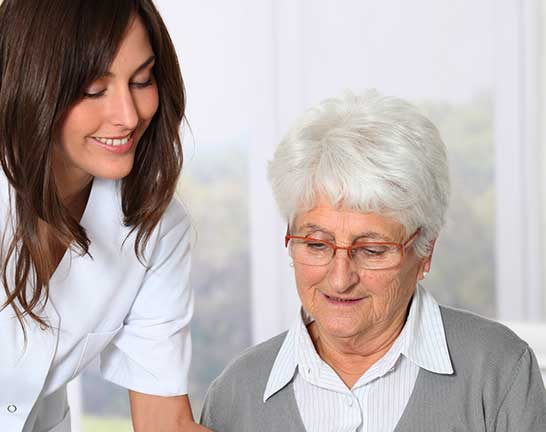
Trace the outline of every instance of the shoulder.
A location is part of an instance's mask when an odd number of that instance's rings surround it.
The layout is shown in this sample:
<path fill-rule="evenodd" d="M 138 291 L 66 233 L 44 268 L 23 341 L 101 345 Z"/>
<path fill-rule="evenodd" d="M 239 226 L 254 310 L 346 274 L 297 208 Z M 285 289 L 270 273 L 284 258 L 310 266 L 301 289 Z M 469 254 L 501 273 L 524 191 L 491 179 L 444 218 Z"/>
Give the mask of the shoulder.
<path fill-rule="evenodd" d="M 201 415 L 201 423 L 215 430 L 234 430 L 234 424 L 250 417 L 255 418 L 256 414 L 263 408 L 262 400 L 268 378 L 278 352 L 287 334 L 283 333 L 265 342 L 246 350 L 233 360 L 212 383 L 207 392 Z"/>
<path fill-rule="evenodd" d="M 90 233 L 94 241 L 101 240 L 105 244 L 109 244 L 113 238 L 119 239 L 119 244 L 129 251 L 134 251 L 134 246 L 140 229 L 135 229 L 125 223 L 125 218 L 122 206 L 122 180 L 115 180 L 99 178 L 95 178 L 89 201 L 84 214 L 86 230 Z M 151 232 L 144 249 L 144 255 L 145 261 L 161 260 L 158 255 L 169 257 L 174 248 L 179 249 L 181 244 L 189 247 L 191 227 L 189 216 L 180 198 L 175 195 L 171 200 Z"/>
<path fill-rule="evenodd" d="M 263 401 L 264 393 L 274 363 L 286 337 L 287 333 L 285 332 L 247 350 L 242 353 L 230 363 L 215 381 L 210 386 L 205 399 L 201 416 L 201 423 L 213 430 L 224 431 L 257 430 L 272 430 L 271 424 L 277 424 L 276 430 L 292 430 L 295 423 L 290 418 L 290 408 L 293 401 L 288 393 L 283 393 L 285 397 L 277 397 L 269 399 L 266 405 Z M 286 413 L 289 418 L 280 418 Z"/>
<path fill-rule="evenodd" d="M 95 192 L 100 199 L 94 201 L 94 203 L 100 206 L 111 205 L 116 207 L 113 213 L 118 214 L 120 218 L 123 218 L 122 199 L 122 180 L 114 180 L 99 178 L 95 178 L 92 193 Z M 180 224 L 189 224 L 189 217 L 181 198 L 176 193 L 170 201 L 160 219 L 159 226 L 163 226 L 166 230 Z M 114 210 L 114 209 L 101 208 L 104 210 Z"/>
<path fill-rule="evenodd" d="M 213 382 L 209 391 L 222 392 L 232 389 L 234 384 L 238 384 L 237 388 L 243 388 L 248 389 L 255 388 L 258 394 L 263 392 L 275 360 L 285 338 L 287 333 L 284 332 L 260 344 L 247 349 L 229 363 L 222 373 Z"/>
<path fill-rule="evenodd" d="M 163 266 L 168 263 L 171 270 L 177 272 L 184 269 L 189 270 L 189 258 L 192 246 L 192 227 L 190 219 L 181 200 L 177 197 L 173 197 L 154 230 L 146 249 L 149 259 L 149 263 L 151 267 Z"/>
<path fill-rule="evenodd" d="M 161 222 L 165 227 L 170 227 L 181 224 L 186 225 L 190 225 L 190 220 L 185 206 L 182 200 L 179 196 L 175 194 L 171 200 L 162 217 Z"/>
<path fill-rule="evenodd" d="M 473 345 L 484 346 L 490 349 L 499 349 L 514 350 L 520 352 L 527 348 L 527 344 L 509 328 L 498 322 L 467 311 L 445 306 L 440 306 L 441 313 L 447 336 L 453 338 L 465 339 L 465 343 L 469 343 Z"/>
<path fill-rule="evenodd" d="M 468 410 L 468 406 L 477 407 L 486 424 L 496 425 L 494 430 L 509 430 L 508 424 L 519 425 L 518 430 L 525 431 L 543 430 L 546 421 L 544 407 L 546 396 L 537 361 L 529 345 L 507 327 L 499 323 L 474 314 L 446 307 L 440 307 L 449 350 L 455 374 L 441 380 L 445 383 L 458 384 L 450 388 L 452 400 L 449 404 L 453 406 L 464 401 L 465 407 L 460 409 Z M 436 378 L 435 385 L 440 382 Z"/>
<path fill-rule="evenodd" d="M 158 240 L 163 241 L 170 238 L 177 238 L 178 240 L 182 237 L 188 236 L 191 228 L 191 220 L 184 204 L 180 198 L 175 195 L 171 200 L 160 220 L 156 228 Z"/>
<path fill-rule="evenodd" d="M 156 228 L 157 238 L 157 242 L 156 246 L 161 250 L 167 250 L 173 247 L 179 249 L 181 244 L 185 244 L 188 249 L 191 243 L 190 237 L 191 229 L 191 224 L 190 219 L 183 203 L 179 197 L 174 196 L 162 216 Z"/>
<path fill-rule="evenodd" d="M 476 368 L 487 366 L 488 370 L 499 373 L 515 366 L 529 349 L 529 345 L 507 327 L 497 322 L 472 313 L 444 306 L 440 306 L 448 347 L 455 367 L 464 365 Z"/>

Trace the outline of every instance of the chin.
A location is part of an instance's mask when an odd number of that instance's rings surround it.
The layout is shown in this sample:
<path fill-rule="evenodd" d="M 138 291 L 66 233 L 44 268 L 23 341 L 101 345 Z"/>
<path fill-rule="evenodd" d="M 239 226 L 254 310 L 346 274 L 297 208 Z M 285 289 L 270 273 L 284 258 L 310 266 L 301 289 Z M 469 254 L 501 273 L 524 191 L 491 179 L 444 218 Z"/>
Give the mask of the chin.
<path fill-rule="evenodd" d="M 340 338 L 348 338 L 356 336 L 365 332 L 366 327 L 364 323 L 356 322 L 351 319 L 335 318 L 331 318 L 326 320 L 320 325 L 324 331 L 333 337 Z"/>
<path fill-rule="evenodd" d="M 124 178 L 129 175 L 132 170 L 133 166 L 132 160 L 130 164 L 125 164 L 113 167 L 114 166 L 103 167 L 101 170 L 101 167 L 96 167 L 91 174 L 95 177 L 112 180 L 118 180 Z"/>
<path fill-rule="evenodd" d="M 92 168 L 94 168 L 91 172 L 92 176 L 112 180 L 119 180 L 123 178 L 128 176 L 133 169 L 134 161 L 133 154 L 123 159 L 125 160 L 120 160 L 115 163 L 110 162 L 104 164 L 98 163 Z"/>

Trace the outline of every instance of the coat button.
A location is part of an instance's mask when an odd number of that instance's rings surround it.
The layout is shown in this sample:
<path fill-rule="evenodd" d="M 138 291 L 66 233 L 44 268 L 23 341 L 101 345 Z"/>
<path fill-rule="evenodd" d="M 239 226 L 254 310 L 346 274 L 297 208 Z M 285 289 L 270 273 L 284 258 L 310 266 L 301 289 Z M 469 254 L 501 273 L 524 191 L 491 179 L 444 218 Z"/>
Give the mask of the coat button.
<path fill-rule="evenodd" d="M 8 412 L 11 413 L 15 413 L 17 411 L 17 407 L 16 406 L 12 404 L 7 407 Z"/>

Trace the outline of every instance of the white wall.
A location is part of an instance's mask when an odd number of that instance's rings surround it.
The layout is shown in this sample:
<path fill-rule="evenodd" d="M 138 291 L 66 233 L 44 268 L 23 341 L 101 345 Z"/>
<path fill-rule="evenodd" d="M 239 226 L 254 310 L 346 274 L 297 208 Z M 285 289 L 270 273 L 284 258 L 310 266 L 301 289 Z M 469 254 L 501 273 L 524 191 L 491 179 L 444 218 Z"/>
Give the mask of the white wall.
<path fill-rule="evenodd" d="M 544 167 L 540 157 L 539 100 L 539 58 L 538 3 L 534 0 L 519 1 L 505 0 L 495 4 L 495 134 L 497 206 L 496 211 L 496 276 L 498 317 L 509 320 L 544 320 L 544 295 L 545 291 L 544 268 L 544 207 L 541 190 Z"/>

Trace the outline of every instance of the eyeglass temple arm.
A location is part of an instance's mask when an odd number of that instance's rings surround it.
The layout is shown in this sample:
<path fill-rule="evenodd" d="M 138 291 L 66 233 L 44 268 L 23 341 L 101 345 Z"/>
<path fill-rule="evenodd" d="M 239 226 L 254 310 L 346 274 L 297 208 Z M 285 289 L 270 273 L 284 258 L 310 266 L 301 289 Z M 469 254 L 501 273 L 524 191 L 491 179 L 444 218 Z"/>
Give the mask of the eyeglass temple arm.
<path fill-rule="evenodd" d="M 421 229 L 421 227 L 420 226 L 406 242 L 402 244 L 404 250 L 407 246 L 407 245 L 411 243 L 414 238 L 420 233 Z"/>

